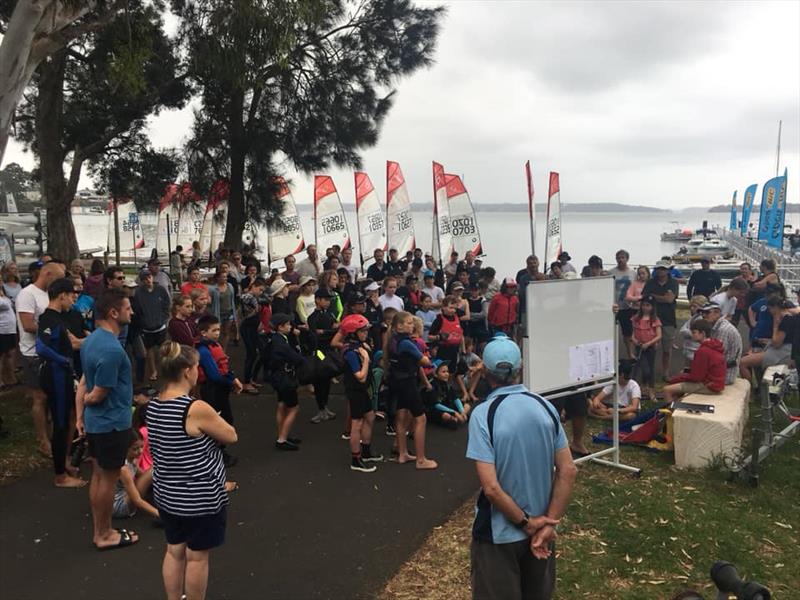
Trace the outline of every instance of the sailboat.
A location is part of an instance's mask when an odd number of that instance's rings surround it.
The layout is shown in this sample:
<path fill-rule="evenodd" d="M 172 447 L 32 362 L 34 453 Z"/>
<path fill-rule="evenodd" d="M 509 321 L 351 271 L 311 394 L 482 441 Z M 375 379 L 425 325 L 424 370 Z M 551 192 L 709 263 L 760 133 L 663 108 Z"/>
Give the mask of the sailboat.
<path fill-rule="evenodd" d="M 268 259 L 269 263 L 281 260 L 287 256 L 296 254 L 305 248 L 305 243 L 299 216 L 295 202 L 288 186 L 282 177 L 277 177 L 273 180 L 278 186 L 277 199 L 282 205 L 282 209 L 279 215 L 270 224 L 268 228 Z"/>
<path fill-rule="evenodd" d="M 556 260 L 562 251 L 562 231 L 560 199 L 560 189 L 559 174 L 551 171 L 549 181 L 548 201 L 547 210 L 546 231 L 544 263 L 546 267 L 552 262 Z"/>
<path fill-rule="evenodd" d="M 362 268 L 366 261 L 372 258 L 375 249 L 387 250 L 386 222 L 378 195 L 367 173 L 361 172 L 354 172 L 358 236 L 359 249 Z"/>
<path fill-rule="evenodd" d="M 135 204 L 131 198 L 123 198 L 113 201 L 109 204 L 108 216 L 109 222 L 108 228 L 107 249 L 108 255 L 114 255 L 116 251 L 116 233 L 114 208 L 116 204 L 120 244 L 120 254 L 127 255 L 131 252 L 136 258 L 136 250 L 144 247 L 144 240 L 142 234 L 142 229 L 137 208 Z"/>
<path fill-rule="evenodd" d="M 445 180 L 450 216 L 450 227 L 453 251 L 458 252 L 460 257 L 464 256 L 468 250 L 476 256 L 482 256 L 484 252 L 474 207 L 462 180 L 458 175 L 446 174 Z"/>
<path fill-rule="evenodd" d="M 201 256 L 209 256 L 210 261 L 220 242 L 224 240 L 225 232 L 227 225 L 228 203 L 230 188 L 229 182 L 224 179 L 219 179 L 212 186 L 202 220 L 199 237 Z"/>
<path fill-rule="evenodd" d="M 434 261 L 440 264 L 448 260 L 453 249 L 451 231 L 451 216 L 448 204 L 445 173 L 441 163 L 432 162 L 434 195 L 433 210 L 433 217 L 432 254 Z"/>
<path fill-rule="evenodd" d="M 200 196 L 193 188 L 189 182 L 183 182 L 179 188 L 176 200 L 178 208 L 178 218 L 177 231 L 172 241 L 172 247 L 181 246 L 184 253 L 190 253 L 193 242 L 199 239 L 204 221 L 205 207 Z"/>
<path fill-rule="evenodd" d="M 387 241 L 389 248 L 395 248 L 401 257 L 415 248 L 415 234 L 409 194 L 399 163 L 387 160 Z"/>
<path fill-rule="evenodd" d="M 176 183 L 170 183 L 166 187 L 159 204 L 156 237 L 156 249 L 159 255 L 168 255 L 172 250 L 176 244 L 176 239 L 179 223 L 179 208 L 177 202 L 179 187 Z"/>
<path fill-rule="evenodd" d="M 331 177 L 317 175 L 314 179 L 315 188 L 314 197 L 315 242 L 319 248 L 326 249 L 337 245 L 343 250 L 349 247 L 351 242 L 343 207 L 334 183 Z"/>

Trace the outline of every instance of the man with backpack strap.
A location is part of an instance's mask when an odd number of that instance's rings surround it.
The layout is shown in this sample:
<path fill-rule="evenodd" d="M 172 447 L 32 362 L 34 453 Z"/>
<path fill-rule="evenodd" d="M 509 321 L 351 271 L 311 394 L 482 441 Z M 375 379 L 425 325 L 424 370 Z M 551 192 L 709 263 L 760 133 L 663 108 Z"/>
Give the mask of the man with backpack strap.
<path fill-rule="evenodd" d="M 471 567 L 473 598 L 477 600 L 516 600 L 529 599 L 546 600 L 552 597 L 555 585 L 555 527 L 566 510 L 575 480 L 576 472 L 565 434 L 553 405 L 517 384 L 522 366 L 520 348 L 509 338 L 500 334 L 485 347 L 483 359 L 486 378 L 493 390 L 485 400 L 472 411 L 466 457 L 474 460 L 481 486 L 472 534 Z"/>

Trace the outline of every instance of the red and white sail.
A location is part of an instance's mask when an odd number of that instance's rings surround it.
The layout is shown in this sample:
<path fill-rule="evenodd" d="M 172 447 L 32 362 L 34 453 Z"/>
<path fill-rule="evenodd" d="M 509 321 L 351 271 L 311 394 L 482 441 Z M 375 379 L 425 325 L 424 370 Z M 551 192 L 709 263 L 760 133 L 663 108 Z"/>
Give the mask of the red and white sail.
<path fill-rule="evenodd" d="M 452 250 L 451 217 L 448 202 L 445 174 L 442 164 L 432 162 L 434 198 L 433 207 L 434 216 L 433 220 L 432 255 L 437 264 L 448 260 Z"/>
<path fill-rule="evenodd" d="M 342 204 L 334 183 L 331 177 L 317 175 L 315 179 L 314 208 L 315 232 L 315 241 L 319 248 L 324 250 L 338 244 L 342 250 L 350 246 L 351 240 Z"/>
<path fill-rule="evenodd" d="M 549 181 L 545 249 L 544 264 L 547 265 L 556 260 L 562 251 L 562 228 L 560 198 L 560 191 L 559 174 L 551 171 Z"/>
<path fill-rule="evenodd" d="M 201 197 L 192 187 L 190 183 L 184 182 L 179 188 L 176 200 L 179 209 L 177 234 L 172 241 L 173 248 L 181 244 L 184 254 L 190 254 L 193 242 L 199 240 L 201 233 L 206 210 L 206 206 Z"/>
<path fill-rule="evenodd" d="M 277 199 L 282 206 L 278 216 L 271 222 L 268 228 L 268 252 L 270 261 L 278 261 L 289 255 L 297 254 L 305 248 L 304 237 L 296 205 L 288 186 L 282 177 L 277 177 L 273 180 L 278 186 Z"/>
<path fill-rule="evenodd" d="M 362 265 L 372 257 L 376 249 L 387 250 L 387 240 L 386 221 L 378 195 L 368 175 L 363 172 L 356 172 L 354 176 L 355 180 L 355 189 L 357 220 L 359 240 L 359 249 Z"/>
<path fill-rule="evenodd" d="M 212 185 L 203 215 L 199 235 L 201 256 L 211 256 L 216 250 L 220 242 L 224 241 L 227 222 L 230 185 L 227 179 L 219 179 Z M 185 250 L 189 249 L 184 245 Z"/>
<path fill-rule="evenodd" d="M 447 174 L 445 179 L 450 217 L 450 228 L 453 250 L 459 253 L 459 257 L 463 258 L 468 250 L 476 256 L 482 256 L 484 252 L 474 207 L 461 178 L 457 175 Z"/>
<path fill-rule="evenodd" d="M 139 215 L 136 205 L 131 198 L 120 198 L 112 201 L 109 205 L 109 220 L 107 242 L 107 250 L 110 256 L 116 253 L 114 204 L 117 208 L 117 219 L 119 230 L 120 252 L 127 254 L 143 247 L 144 243 Z"/>
<path fill-rule="evenodd" d="M 170 183 L 166 187 L 159 204 L 156 237 L 156 249 L 159 254 L 164 255 L 169 254 L 176 244 L 179 225 L 179 205 L 177 200 L 180 189 L 176 183 Z"/>
<path fill-rule="evenodd" d="M 387 243 L 390 248 L 395 248 L 402 258 L 409 251 L 413 251 L 415 247 L 415 234 L 410 199 L 407 188 L 400 166 L 397 162 L 387 161 Z"/>
<path fill-rule="evenodd" d="M 535 256 L 535 214 L 534 191 L 532 172 L 530 161 L 527 161 L 525 165 L 528 195 L 529 215 L 531 242 L 531 254 Z"/>

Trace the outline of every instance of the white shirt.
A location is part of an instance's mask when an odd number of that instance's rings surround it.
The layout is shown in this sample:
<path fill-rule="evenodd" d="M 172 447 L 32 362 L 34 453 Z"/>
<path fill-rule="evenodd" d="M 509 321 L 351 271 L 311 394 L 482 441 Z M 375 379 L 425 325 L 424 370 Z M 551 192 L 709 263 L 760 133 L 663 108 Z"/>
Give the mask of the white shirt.
<path fill-rule="evenodd" d="M 17 325 L 15 316 L 14 305 L 12 299 L 6 296 L 0 296 L 0 335 L 15 335 L 17 332 Z"/>
<path fill-rule="evenodd" d="M 404 302 L 398 295 L 388 296 L 384 294 L 379 297 L 379 302 L 382 309 L 385 310 L 389 307 L 394 308 L 399 311 L 404 311 L 405 309 Z"/>
<path fill-rule="evenodd" d="M 295 267 L 295 271 L 299 273 L 300 276 L 308 276 L 316 278 L 323 270 L 322 265 L 318 257 L 316 262 L 312 262 L 308 256 L 304 260 L 298 261 Z"/>
<path fill-rule="evenodd" d="M 38 320 L 41 315 L 47 308 L 49 304 L 49 298 L 47 292 L 39 288 L 33 284 L 24 287 L 17 297 L 16 301 L 17 319 L 20 337 L 19 344 L 20 353 L 24 356 L 33 357 L 37 354 L 35 349 L 36 333 L 29 333 L 24 330 L 19 315 L 21 313 L 29 313 L 33 315 L 34 322 L 38 327 Z"/>
<path fill-rule="evenodd" d="M 422 287 L 421 291 L 431 297 L 433 304 L 441 303 L 441 301 L 445 295 L 443 290 L 437 286 L 434 285 L 433 287 Z M 434 311 L 438 313 L 439 309 L 435 307 Z"/>
<path fill-rule="evenodd" d="M 729 317 L 734 315 L 735 313 L 738 301 L 736 297 L 732 297 L 728 298 L 726 292 L 723 292 L 716 294 L 710 298 L 710 302 L 714 302 L 720 304 L 721 313 L 722 317 Z"/>
<path fill-rule="evenodd" d="M 641 398 L 641 392 L 639 384 L 635 381 L 631 379 L 624 387 L 620 387 L 619 392 L 619 404 L 620 408 L 625 408 L 631 405 L 633 398 Z M 603 403 L 613 407 L 613 386 L 610 385 L 603 388 L 603 393 L 605 397 Z"/>

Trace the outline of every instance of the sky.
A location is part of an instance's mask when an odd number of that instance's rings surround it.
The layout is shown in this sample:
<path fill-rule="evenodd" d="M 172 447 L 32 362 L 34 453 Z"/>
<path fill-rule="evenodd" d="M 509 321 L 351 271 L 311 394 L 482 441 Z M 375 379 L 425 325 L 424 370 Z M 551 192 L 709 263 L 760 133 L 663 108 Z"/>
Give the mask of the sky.
<path fill-rule="evenodd" d="M 395 105 L 386 120 L 377 145 L 363 153 L 363 165 L 383 199 L 385 192 L 385 160 L 399 161 L 413 202 L 432 202 L 431 160 L 442 162 L 446 171 L 462 175 L 474 203 L 527 202 L 524 162 L 532 161 L 537 202 L 546 202 L 548 171 L 559 171 L 562 202 L 621 202 L 673 209 L 729 203 L 733 192 L 775 176 L 778 121 L 783 120 L 780 168 L 789 167 L 788 202 L 800 202 L 800 158 L 800 2 L 535 2 L 460 0 L 434 3 L 448 5 L 433 66 L 397 82 Z M 189 132 L 192 111 L 188 109 L 151 118 L 151 135 L 156 146 L 178 146 Z M 313 201 L 313 175 L 300 174 L 285 164 L 297 203 Z M 344 202 L 354 202 L 352 169 L 332 169 L 323 174 L 332 175 Z M 4 162 L 17 161 L 30 168 L 34 161 L 12 140 Z"/>

